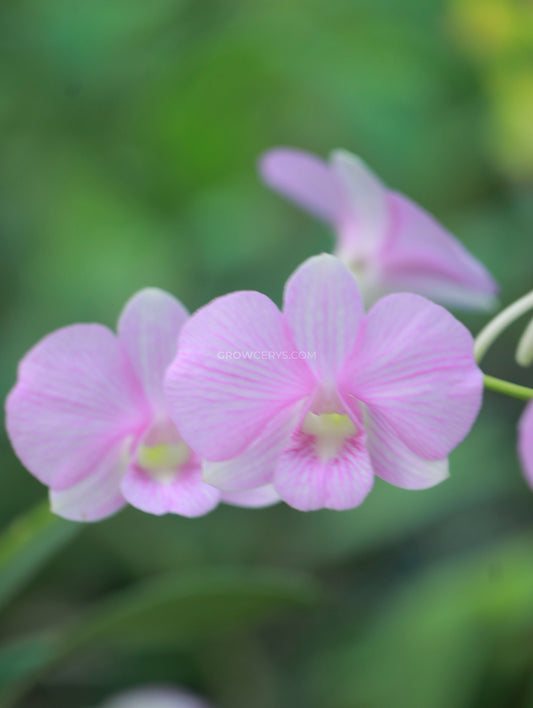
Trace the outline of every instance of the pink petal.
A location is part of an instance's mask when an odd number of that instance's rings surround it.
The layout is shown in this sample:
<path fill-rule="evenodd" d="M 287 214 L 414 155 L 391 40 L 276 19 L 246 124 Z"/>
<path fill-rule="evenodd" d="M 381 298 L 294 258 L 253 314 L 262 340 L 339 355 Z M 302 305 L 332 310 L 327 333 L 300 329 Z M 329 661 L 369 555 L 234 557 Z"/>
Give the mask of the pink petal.
<path fill-rule="evenodd" d="M 430 488 L 443 481 L 449 477 L 447 458 L 440 460 L 432 461 L 424 459 L 414 454 L 397 436 L 394 430 L 377 411 L 366 415 L 367 446 L 375 474 L 394 486 L 413 490 Z"/>
<path fill-rule="evenodd" d="M 158 411 L 164 411 L 166 407 L 164 392 L 164 379 L 167 368 L 176 355 L 179 332 L 189 316 L 179 301 L 169 294 L 156 288 L 146 288 L 134 295 L 126 304 L 121 314 L 118 325 L 118 335 L 149 398 Z"/>
<path fill-rule="evenodd" d="M 526 479 L 531 487 L 533 487 L 533 402 L 529 402 L 520 420 L 519 427 L 519 434 L 518 445 L 520 459 L 522 464 Z"/>
<path fill-rule="evenodd" d="M 217 299 L 194 314 L 184 327 L 181 334 L 178 355 L 167 374 L 167 396 L 172 417 L 183 438 L 202 458 L 213 461 L 227 460 L 240 454 L 261 432 L 270 419 L 310 393 L 314 385 L 312 375 L 305 361 L 283 357 L 284 352 L 289 354 L 296 349 L 289 336 L 283 316 L 268 298 L 256 292 L 237 292 Z"/>
<path fill-rule="evenodd" d="M 280 501 L 280 497 L 272 484 L 268 484 L 257 488 L 230 492 L 223 492 L 221 500 L 225 503 L 236 506 L 253 508 L 257 508 L 270 506 Z"/>
<path fill-rule="evenodd" d="M 225 461 L 215 462 L 203 461 L 203 475 L 204 481 L 226 492 L 237 492 L 249 490 L 271 483 L 273 478 L 278 459 L 288 440 L 291 433 L 299 423 L 305 409 L 304 404 L 298 404 L 292 408 L 281 412 L 268 421 L 263 430 L 253 442 L 238 456 Z"/>
<path fill-rule="evenodd" d="M 117 339 L 107 328 L 96 324 L 68 326 L 45 337 L 21 361 L 18 373 L 18 381 L 8 398 L 6 405 L 6 420 L 8 432 L 15 451 L 28 470 L 41 481 L 55 489 L 66 489 L 88 476 L 117 442 L 140 432 L 147 422 L 149 411 L 139 382 L 127 357 Z"/>
<path fill-rule="evenodd" d="M 220 499 L 220 491 L 203 482 L 199 461 L 195 461 L 181 467 L 173 481 L 159 481 L 143 470 L 135 466 L 130 467 L 122 481 L 122 492 L 126 500 L 133 506 L 145 512 L 157 515 L 172 513 L 188 517 L 196 517 L 204 515 L 216 507 Z"/>
<path fill-rule="evenodd" d="M 351 359 L 340 379 L 339 387 L 346 397 L 352 396 L 368 405 L 370 413 L 378 412 L 392 427 L 403 442 L 416 454 L 427 459 L 438 460 L 447 457 L 450 452 L 468 433 L 479 411 L 483 387 L 483 377 L 473 358 L 473 340 L 470 332 L 447 311 L 417 295 L 399 294 L 383 298 L 372 308 L 362 325 Z"/>
<path fill-rule="evenodd" d="M 296 270 L 287 283 L 284 298 L 284 313 L 292 332 L 295 343 L 299 350 L 307 356 L 307 362 L 320 381 L 332 381 L 343 366 L 354 345 L 359 324 L 364 314 L 363 305 L 355 279 L 346 266 L 334 256 L 324 254 L 308 259 Z"/>
<path fill-rule="evenodd" d="M 481 308 L 489 309 L 494 303 L 498 290 L 498 285 L 483 265 L 466 250 L 459 241 L 446 230 L 428 213 L 402 194 L 389 192 L 389 200 L 393 223 L 391 234 L 381 256 L 386 286 L 389 292 L 407 290 L 427 296 L 446 305 L 472 309 Z"/>
<path fill-rule="evenodd" d="M 338 219 L 343 207 L 342 187 L 333 170 L 321 159 L 309 153 L 295 149 L 287 148 L 278 148 L 269 151 L 261 157 L 259 165 L 260 174 L 267 185 L 279 192 L 300 206 L 326 222 L 335 223 Z"/>
<path fill-rule="evenodd" d="M 347 439 L 341 452 L 333 459 L 326 461 L 315 454 L 312 437 L 299 430 L 293 434 L 290 442 L 279 460 L 274 479 L 274 485 L 281 498 L 290 505 L 302 511 L 307 511 L 325 508 L 340 510 L 354 508 L 363 502 L 373 486 L 373 472 L 364 440 L 364 435 L 359 434 Z"/>
<path fill-rule="evenodd" d="M 209 708 L 208 704 L 199 698 L 187 692 L 170 687 L 162 686 L 150 686 L 148 687 L 142 687 L 121 693 L 106 701 L 101 708 Z"/>
<path fill-rule="evenodd" d="M 343 260 L 350 261 L 373 255 L 384 240 L 390 227 L 390 217 L 386 187 L 361 159 L 343 150 L 338 150 L 331 153 L 332 170 L 338 175 L 343 187 L 343 198 L 342 217 L 337 223 L 340 240 L 336 252 Z"/>
<path fill-rule="evenodd" d="M 68 488 L 58 491 L 50 490 L 51 511 L 67 520 L 88 522 L 97 521 L 112 515 L 125 506 L 126 502 L 121 492 L 121 480 L 129 462 L 129 456 L 128 452 L 129 440 L 114 446 L 95 468 L 83 480 Z"/>

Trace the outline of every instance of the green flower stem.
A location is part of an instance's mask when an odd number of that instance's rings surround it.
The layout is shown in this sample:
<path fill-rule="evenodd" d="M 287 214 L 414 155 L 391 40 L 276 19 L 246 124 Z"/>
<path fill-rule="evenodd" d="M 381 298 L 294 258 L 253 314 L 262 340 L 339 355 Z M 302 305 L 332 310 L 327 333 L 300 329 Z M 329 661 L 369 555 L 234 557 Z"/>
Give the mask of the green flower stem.
<path fill-rule="evenodd" d="M 484 375 L 484 384 L 486 388 L 511 397 L 527 401 L 533 399 L 533 388 L 530 388 L 516 384 L 488 375 Z"/>
<path fill-rule="evenodd" d="M 533 291 L 532 291 L 510 305 L 489 322 L 478 335 L 475 340 L 474 347 L 475 360 L 480 363 L 483 357 L 493 343 L 507 327 L 511 325 L 514 321 L 533 308 Z"/>
<path fill-rule="evenodd" d="M 507 307 L 488 323 L 477 336 L 474 343 L 474 354 L 478 365 L 485 354 L 502 332 L 517 319 L 533 308 L 533 291 L 527 294 Z M 527 401 L 533 399 L 533 389 L 484 374 L 484 388 L 515 398 Z"/>

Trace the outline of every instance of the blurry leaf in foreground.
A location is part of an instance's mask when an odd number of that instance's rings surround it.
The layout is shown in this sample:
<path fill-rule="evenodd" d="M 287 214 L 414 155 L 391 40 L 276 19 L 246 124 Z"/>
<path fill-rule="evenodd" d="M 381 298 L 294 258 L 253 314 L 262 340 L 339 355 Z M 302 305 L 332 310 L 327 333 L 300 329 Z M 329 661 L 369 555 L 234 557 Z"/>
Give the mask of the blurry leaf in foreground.
<path fill-rule="evenodd" d="M 21 642 L 0 650 L 0 662 L 7 657 L 7 667 L 14 667 L 12 679 L 3 675 L 4 684 L 0 688 L 0 705 L 4 706 L 15 700 L 50 669 L 70 658 L 74 652 L 97 647 L 99 652 L 108 647 L 125 651 L 145 650 L 157 647 L 189 647 L 228 631 L 232 632 L 266 620 L 282 612 L 308 608 L 318 599 L 319 593 L 315 583 L 308 577 L 291 573 L 255 570 L 222 569 L 199 571 L 147 581 L 105 600 L 63 630 L 59 630 L 56 638 L 44 645 L 39 638 L 25 640 L 32 649 L 29 662 L 19 662 Z M 0 676 L 7 671 L 0 663 Z"/>
<path fill-rule="evenodd" d="M 0 609 L 4 606 L 10 599 L 24 587 L 50 558 L 74 537 L 82 527 L 54 516 L 49 510 L 49 505 L 47 500 L 8 527 L 0 538 Z"/>
<path fill-rule="evenodd" d="M 460 560 L 454 559 L 430 570 L 396 594 L 388 608 L 381 608 L 378 619 L 364 630 L 359 624 L 344 624 L 341 639 L 335 639 L 317 659 L 322 669 L 315 689 L 318 696 L 328 696 L 328 708 L 344 708 L 354 705 L 427 707 L 436 708 L 467 708 L 479 694 L 491 670 L 491 660 L 498 651 L 512 647 L 514 670 L 530 666 L 533 656 L 530 639 L 533 632 L 533 590 L 532 537 L 526 537 Z"/>

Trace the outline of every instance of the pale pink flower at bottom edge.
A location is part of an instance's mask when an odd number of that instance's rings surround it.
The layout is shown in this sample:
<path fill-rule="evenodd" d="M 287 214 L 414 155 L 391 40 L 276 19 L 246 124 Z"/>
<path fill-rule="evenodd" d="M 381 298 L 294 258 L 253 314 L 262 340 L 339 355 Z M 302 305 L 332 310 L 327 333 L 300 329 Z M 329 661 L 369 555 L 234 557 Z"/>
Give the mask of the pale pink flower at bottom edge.
<path fill-rule="evenodd" d="M 383 295 L 395 292 L 411 292 L 423 295 L 441 304 L 468 309 L 490 309 L 494 304 L 499 288 L 487 269 L 450 233 L 427 212 L 407 197 L 387 188 L 360 159 L 344 150 L 334 150 L 328 163 L 309 153 L 291 148 L 276 148 L 264 153 L 259 164 L 259 170 L 266 184 L 333 227 L 336 234 L 335 253 L 352 269 L 358 280 L 365 302 L 370 305 Z"/>
<path fill-rule="evenodd" d="M 114 696 L 101 705 L 100 708 L 210 708 L 209 704 L 197 696 L 178 688 L 163 686 L 147 686 L 132 689 Z"/>
<path fill-rule="evenodd" d="M 481 405 L 483 379 L 473 357 L 473 340 L 468 330 L 443 308 L 413 294 L 397 294 L 381 299 L 366 316 L 354 276 L 337 258 L 325 254 L 308 260 L 290 277 L 285 290 L 283 313 L 265 296 L 255 292 L 238 292 L 219 298 L 195 313 L 182 330 L 178 355 L 167 371 L 166 388 L 171 414 L 185 440 L 204 460 L 204 479 L 226 491 L 247 489 L 271 483 L 284 501 L 300 510 L 352 508 L 360 504 L 370 491 L 375 474 L 397 486 L 412 489 L 428 488 L 448 477 L 447 455 L 467 435 Z"/>
<path fill-rule="evenodd" d="M 529 485 L 533 488 L 533 401 L 530 401 L 526 407 L 522 415 L 519 423 L 518 446 L 519 455 L 525 477 Z"/>
<path fill-rule="evenodd" d="M 176 354 L 178 335 L 189 314 L 170 294 L 154 288 L 147 288 L 134 295 L 127 303 L 119 319 L 118 336 L 99 324 L 78 324 L 63 328 L 47 336 L 28 352 L 19 365 L 17 382 L 6 402 L 6 425 L 14 450 L 30 472 L 49 487 L 52 511 L 72 521 L 95 521 L 113 514 L 127 503 L 151 514 L 174 513 L 189 517 L 200 516 L 212 510 L 221 498 L 221 492 L 203 481 L 200 460 L 185 443 L 169 417 L 163 386 L 166 368 Z M 258 498 L 247 491 L 226 501 L 245 506 L 260 506 Z"/>

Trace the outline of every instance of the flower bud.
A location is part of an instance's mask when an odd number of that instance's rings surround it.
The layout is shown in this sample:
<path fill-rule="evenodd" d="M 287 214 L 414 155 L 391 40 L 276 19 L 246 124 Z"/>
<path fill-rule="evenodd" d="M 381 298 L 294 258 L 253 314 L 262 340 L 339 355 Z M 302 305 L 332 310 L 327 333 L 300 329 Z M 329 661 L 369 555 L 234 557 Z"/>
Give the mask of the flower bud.
<path fill-rule="evenodd" d="M 522 335 L 517 348 L 515 357 L 518 364 L 524 367 L 530 366 L 533 362 L 533 319 L 532 319 Z"/>

